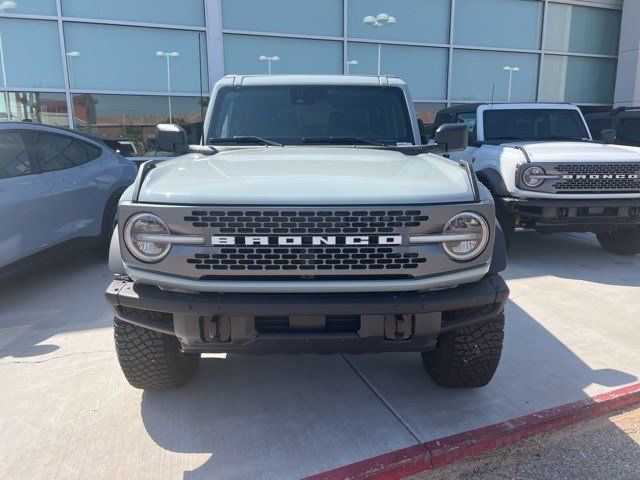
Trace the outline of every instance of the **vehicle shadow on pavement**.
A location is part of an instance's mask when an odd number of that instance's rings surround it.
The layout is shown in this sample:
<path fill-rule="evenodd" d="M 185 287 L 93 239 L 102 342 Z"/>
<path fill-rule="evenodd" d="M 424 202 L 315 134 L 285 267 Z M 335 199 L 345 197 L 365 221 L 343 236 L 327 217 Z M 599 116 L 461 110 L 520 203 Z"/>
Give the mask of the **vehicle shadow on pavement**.
<path fill-rule="evenodd" d="M 52 344 L 50 338 L 66 333 L 111 326 L 111 317 L 102 293 L 112 279 L 112 275 L 106 267 L 104 255 L 99 254 L 87 248 L 46 257 L 42 262 L 0 279 L 0 359 L 9 356 L 19 358 L 45 355 L 58 351 L 59 345 Z"/>
<path fill-rule="evenodd" d="M 350 463 L 416 443 L 409 432 L 340 356 L 267 357 L 230 355 L 225 359 L 204 359 L 197 374 L 185 389 L 171 392 L 143 392 L 141 409 L 143 422 L 150 437 L 160 446 L 171 451 L 187 453 L 211 453 L 211 458 L 194 471 L 185 471 L 184 479 L 225 478 L 296 478 Z M 591 368 L 564 344 L 516 304 L 510 302 L 507 308 L 506 344 L 501 365 L 492 383 L 484 388 L 472 390 L 450 390 L 436 387 L 424 371 L 419 353 L 400 353 L 348 356 L 349 360 L 419 438 L 423 442 L 503 421 L 533 412 L 586 398 L 585 389 L 596 384 L 608 389 L 637 381 L 637 375 L 609 368 Z M 595 357 L 589 363 L 598 364 L 600 359 Z M 634 373 L 640 373 L 638 360 Z"/>
<path fill-rule="evenodd" d="M 593 234 L 541 234 L 534 232 L 519 232 L 514 235 L 512 245 L 508 253 L 508 267 L 503 276 L 506 280 L 539 276 L 555 276 L 559 278 L 583 280 L 601 284 L 625 286 L 640 286 L 640 255 L 628 256 L 615 255 L 604 250 L 599 244 Z"/>

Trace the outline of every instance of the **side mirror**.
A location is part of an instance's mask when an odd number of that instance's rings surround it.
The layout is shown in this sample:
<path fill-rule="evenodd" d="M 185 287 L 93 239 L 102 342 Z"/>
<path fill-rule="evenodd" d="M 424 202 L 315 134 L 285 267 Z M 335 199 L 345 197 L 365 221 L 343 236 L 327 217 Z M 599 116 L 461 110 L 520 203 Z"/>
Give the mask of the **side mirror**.
<path fill-rule="evenodd" d="M 617 134 L 616 135 L 616 130 L 612 129 L 605 129 L 601 131 L 601 138 L 602 142 L 606 144 L 613 143 L 615 142 Z"/>
<path fill-rule="evenodd" d="M 449 123 L 439 126 L 435 133 L 435 141 L 437 145 L 443 147 L 445 152 L 463 150 L 468 147 L 469 133 L 468 128 L 466 124 L 458 123 Z"/>
<path fill-rule="evenodd" d="M 177 125 L 173 124 L 158 124 L 156 128 L 156 148 L 161 151 L 170 151 L 178 154 L 182 154 L 188 151 L 188 144 L 187 135 L 184 129 Z"/>

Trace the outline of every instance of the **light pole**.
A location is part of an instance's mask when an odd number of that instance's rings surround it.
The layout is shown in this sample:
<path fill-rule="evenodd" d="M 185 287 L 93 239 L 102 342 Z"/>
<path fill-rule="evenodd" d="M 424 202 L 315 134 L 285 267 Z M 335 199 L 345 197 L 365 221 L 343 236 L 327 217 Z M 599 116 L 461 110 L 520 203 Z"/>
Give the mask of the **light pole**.
<path fill-rule="evenodd" d="M 353 66 L 358 65 L 358 61 L 356 60 L 351 60 L 347 61 L 347 70 L 346 72 L 348 76 L 350 73 L 350 66 Z"/>
<path fill-rule="evenodd" d="M 166 57 L 167 75 L 168 96 L 169 116 L 169 123 L 172 123 L 172 111 L 171 88 L 171 76 L 170 57 L 179 57 L 179 52 L 175 51 L 169 52 L 157 51 L 155 55 L 158 57 Z"/>
<path fill-rule="evenodd" d="M 0 12 L 4 13 L 7 10 L 16 9 L 18 6 L 17 2 L 16 2 L 12 0 L 4 0 L 0 2 Z"/>
<path fill-rule="evenodd" d="M 371 26 L 376 29 L 380 27 L 385 24 L 389 26 L 395 25 L 397 23 L 396 18 L 386 13 L 381 13 L 376 16 L 364 16 L 363 23 Z M 378 43 L 377 71 L 377 75 L 380 76 L 381 70 L 381 43 Z"/>
<path fill-rule="evenodd" d="M 0 33 L 0 58 L 2 70 L 3 84 L 5 90 L 7 87 L 7 79 L 5 61 L 3 44 L 1 32 Z M 16 9 L 18 6 L 17 2 L 10 0 L 4 0 L 0 2 L 0 12 L 4 13 L 7 9 L 8 10 Z M 11 112 L 9 91 L 8 93 L 6 90 L 2 93 L 4 94 L 5 104 L 7 112 L 7 119 L 10 120 L 12 119 Z"/>
<path fill-rule="evenodd" d="M 504 66 L 502 70 L 508 72 L 509 72 L 508 91 L 507 98 L 507 102 L 510 102 L 511 97 L 512 77 L 513 73 L 515 72 L 519 72 L 519 67 L 515 66 L 514 67 L 508 66 Z"/>
<path fill-rule="evenodd" d="M 260 61 L 266 61 L 268 64 L 268 73 L 270 76 L 272 71 L 271 62 L 275 62 L 280 60 L 280 57 L 276 55 L 277 56 L 272 56 L 260 55 L 258 59 Z"/>
<path fill-rule="evenodd" d="M 69 82 L 70 88 L 73 88 L 73 81 L 72 68 L 70 58 L 75 58 L 80 56 L 80 52 L 76 51 L 69 51 L 71 52 L 66 52 L 66 55 L 68 59 L 67 64 L 67 66 L 69 74 Z"/>

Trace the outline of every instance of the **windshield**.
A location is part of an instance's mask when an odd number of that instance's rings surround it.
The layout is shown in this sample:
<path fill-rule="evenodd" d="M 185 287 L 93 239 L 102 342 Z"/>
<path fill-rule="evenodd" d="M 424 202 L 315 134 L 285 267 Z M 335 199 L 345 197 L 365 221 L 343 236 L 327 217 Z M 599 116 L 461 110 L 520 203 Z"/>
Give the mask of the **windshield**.
<path fill-rule="evenodd" d="M 353 86 L 298 86 L 260 86 L 226 87 L 219 91 L 214 108 L 214 112 L 207 138 L 209 144 L 224 141 L 227 145 L 235 137 L 242 137 L 241 144 L 265 144 L 265 140 L 285 145 L 320 144 L 413 144 L 413 132 L 403 91 L 397 87 Z"/>
<path fill-rule="evenodd" d="M 581 116 L 577 110 L 553 109 L 503 109 L 501 110 L 488 110 L 484 112 L 484 140 L 588 140 L 589 136 Z"/>

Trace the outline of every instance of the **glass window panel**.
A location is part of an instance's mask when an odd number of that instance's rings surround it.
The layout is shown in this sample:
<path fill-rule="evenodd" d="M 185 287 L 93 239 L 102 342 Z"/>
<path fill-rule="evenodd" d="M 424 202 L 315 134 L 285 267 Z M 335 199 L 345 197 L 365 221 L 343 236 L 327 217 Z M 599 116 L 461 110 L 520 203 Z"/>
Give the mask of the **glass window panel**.
<path fill-rule="evenodd" d="M 575 57 L 559 55 L 545 55 L 541 87 L 541 101 L 547 101 L 581 103 L 612 103 L 616 76 L 616 59 L 581 57 Z"/>
<path fill-rule="evenodd" d="M 61 93 L 25 92 L 1 92 L 0 97 L 0 120 L 11 120 L 16 121 L 29 120 L 35 123 L 46 124 L 60 126 L 68 126 L 68 115 L 65 94 Z"/>
<path fill-rule="evenodd" d="M 267 73 L 268 66 L 266 61 L 259 61 L 259 55 L 274 56 L 279 56 L 280 60 L 272 62 L 272 73 L 291 73 L 338 74 L 343 72 L 343 42 L 331 41 L 281 38 L 227 34 L 223 36 L 225 73 L 258 74 Z"/>
<path fill-rule="evenodd" d="M 381 73 L 394 75 L 400 77 L 409 84 L 412 97 L 417 100 L 441 100 L 446 98 L 447 49 L 438 48 L 407 46 L 383 44 L 381 48 Z M 348 47 L 348 61 L 357 61 L 358 65 L 351 65 L 349 69 L 350 73 L 357 74 L 375 75 L 377 71 L 377 44 L 349 42 Z"/>
<path fill-rule="evenodd" d="M 80 165 L 87 162 L 88 158 L 80 143 L 70 137 L 56 134 L 44 133 L 38 133 L 33 141 L 33 155 L 35 160 L 45 172 L 65 169 Z"/>
<path fill-rule="evenodd" d="M 432 43 L 448 43 L 449 35 L 450 0 L 405 0 L 401 1 L 393 0 L 349 0 L 348 7 L 348 37 L 353 38 L 380 39 Z M 392 25 L 383 25 L 377 28 L 363 22 L 364 16 L 376 16 L 381 13 L 386 13 L 396 18 L 398 24 Z"/>
<path fill-rule="evenodd" d="M 540 45 L 542 8 L 542 2 L 526 0 L 457 0 L 455 9 L 454 28 L 454 43 L 458 45 L 466 45 L 500 47 L 528 49 L 538 49 Z"/>
<path fill-rule="evenodd" d="M 548 7 L 547 22 L 545 33 L 545 50 L 581 53 L 610 54 L 615 55 L 618 51 L 620 28 L 621 11 L 609 9 L 550 3 Z"/>
<path fill-rule="evenodd" d="M 297 0 L 293 2 L 289 0 L 222 0 L 222 28 L 240 30 L 332 36 L 342 36 L 343 26 L 343 0 Z"/>
<path fill-rule="evenodd" d="M 32 170 L 23 138 L 18 131 L 5 131 L 0 131 L 0 179 L 16 177 L 31 174 Z"/>
<path fill-rule="evenodd" d="M 69 17 L 114 20 L 120 20 L 193 26 L 205 26 L 203 0 L 182 0 L 178 2 L 171 0 L 155 0 L 151 3 L 147 0 L 110 0 L 106 2 L 102 0 L 62 0 L 62 12 L 64 16 Z"/>
<path fill-rule="evenodd" d="M 171 52 L 178 52 L 179 56 L 169 58 L 169 66 L 171 70 L 171 93 L 199 93 L 201 87 L 204 92 L 208 91 L 206 49 L 206 36 L 204 32 L 121 26 L 72 23 L 66 22 L 64 26 L 71 88 L 76 89 L 136 91 L 155 92 L 168 92 L 167 64 L 166 57 L 156 55 L 156 51 Z"/>
<path fill-rule="evenodd" d="M 535 101 L 539 58 L 537 54 L 502 52 L 490 52 L 471 50 L 460 50 L 456 49 L 453 56 L 452 73 L 452 98 L 458 101 L 490 101 L 493 97 L 494 101 L 507 101 L 509 81 L 509 72 L 502 71 L 504 66 L 518 67 L 520 71 L 512 74 L 511 101 Z"/>
<path fill-rule="evenodd" d="M 0 41 L 2 45 L 2 55 L 0 59 L 0 63 L 3 67 L 0 85 L 12 87 L 59 88 L 64 88 L 63 72 L 59 38 L 58 25 L 55 21 L 0 18 Z"/>
<path fill-rule="evenodd" d="M 180 125 L 187 131 L 189 143 L 198 144 L 202 136 L 202 124 L 207 104 L 207 98 L 191 97 L 172 97 L 172 118 L 169 119 L 168 97 L 161 96 L 105 95 L 99 94 L 73 94 L 72 99 L 75 125 L 76 129 L 95 135 L 103 139 L 110 146 L 126 156 L 168 156 L 170 152 L 158 152 L 155 147 L 155 130 L 158 123 L 175 123 Z"/>
<path fill-rule="evenodd" d="M 309 144 L 314 143 L 313 139 L 332 137 L 354 137 L 387 144 L 412 141 L 411 124 L 403 91 L 396 87 L 382 89 L 377 86 L 342 86 L 298 85 L 294 86 L 246 86 L 239 90 L 233 87 L 222 88 L 216 101 L 216 113 L 211 120 L 210 130 L 207 134 L 208 143 L 219 143 L 210 139 L 243 135 L 264 138 L 287 145 L 301 144 L 305 138 Z"/>
<path fill-rule="evenodd" d="M 4 13 L 17 14 L 50 15 L 53 16 L 57 16 L 56 1 L 54 0 L 17 0 L 15 1 L 4 1 L 0 2 L 0 12 Z"/>

